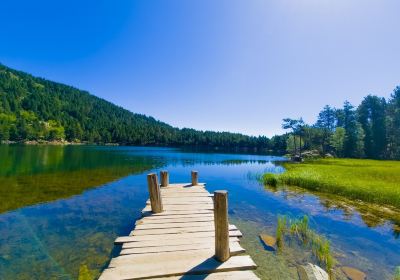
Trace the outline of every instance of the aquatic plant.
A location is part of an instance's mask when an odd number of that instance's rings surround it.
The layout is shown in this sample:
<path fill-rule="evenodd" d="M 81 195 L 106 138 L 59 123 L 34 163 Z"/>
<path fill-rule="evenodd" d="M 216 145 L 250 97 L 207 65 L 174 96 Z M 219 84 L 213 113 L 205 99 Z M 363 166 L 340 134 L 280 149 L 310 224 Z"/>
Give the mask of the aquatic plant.
<path fill-rule="evenodd" d="M 277 185 L 291 185 L 313 190 L 345 196 L 351 199 L 363 200 L 363 201 L 382 204 L 389 204 L 400 208 L 400 189 L 397 184 L 400 180 L 400 162 L 396 161 L 386 161 L 359 159 L 321 159 L 317 160 L 307 161 L 300 164 L 286 163 L 283 164 L 286 170 L 283 174 L 274 174 L 273 179 L 270 175 L 262 177 L 262 182 L 267 185 L 277 183 Z"/>
<path fill-rule="evenodd" d="M 319 263 L 323 265 L 332 279 L 333 268 L 336 262 L 336 261 L 332 254 L 329 240 L 324 237 L 313 230 L 309 226 L 309 219 L 307 215 L 305 215 L 299 219 L 290 219 L 288 222 L 286 216 L 279 216 L 278 219 L 277 232 L 276 236 L 278 245 L 279 248 L 283 248 L 283 243 L 286 236 L 299 240 L 305 247 L 310 248 L 312 253 Z"/>
<path fill-rule="evenodd" d="M 394 275 L 394 278 L 392 279 L 396 280 L 400 280 L 400 266 L 396 267 Z"/>
<path fill-rule="evenodd" d="M 289 222 L 290 226 L 290 233 L 295 236 L 304 243 L 306 244 L 309 238 L 310 232 L 308 221 L 309 221 L 308 216 L 304 215 L 302 219 L 296 219 Z"/>
<path fill-rule="evenodd" d="M 276 233 L 276 239 L 278 248 L 283 248 L 284 244 L 284 238 L 287 231 L 287 220 L 286 216 L 278 216 L 278 219 Z"/>
<path fill-rule="evenodd" d="M 94 279 L 94 278 L 91 273 L 86 264 L 83 264 L 80 266 L 78 280 L 90 280 Z"/>
<path fill-rule="evenodd" d="M 313 254 L 321 264 L 323 264 L 328 272 L 329 276 L 330 274 L 331 276 L 333 267 L 336 261 L 333 256 L 331 252 L 330 246 L 330 242 L 324 237 L 311 230 L 309 232 L 309 237 Z"/>
<path fill-rule="evenodd" d="M 267 173 L 262 176 L 262 180 L 264 183 L 265 184 L 269 186 L 276 187 L 278 184 L 278 180 L 276 174 L 271 173 Z"/>

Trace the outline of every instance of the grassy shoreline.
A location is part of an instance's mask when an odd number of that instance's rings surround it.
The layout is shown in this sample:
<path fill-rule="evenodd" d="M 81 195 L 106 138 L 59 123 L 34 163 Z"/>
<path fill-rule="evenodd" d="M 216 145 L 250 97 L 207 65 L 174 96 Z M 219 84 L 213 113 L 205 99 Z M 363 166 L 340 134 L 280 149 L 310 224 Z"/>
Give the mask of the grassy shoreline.
<path fill-rule="evenodd" d="M 274 174 L 266 173 L 262 178 L 263 184 L 274 185 L 290 185 L 312 190 L 340 195 L 356 200 L 361 200 L 374 203 L 391 205 L 396 207 L 400 207 L 400 161 L 387 161 L 356 159 L 319 159 L 298 164 L 294 163 L 283 163 L 286 170 L 283 174 Z"/>

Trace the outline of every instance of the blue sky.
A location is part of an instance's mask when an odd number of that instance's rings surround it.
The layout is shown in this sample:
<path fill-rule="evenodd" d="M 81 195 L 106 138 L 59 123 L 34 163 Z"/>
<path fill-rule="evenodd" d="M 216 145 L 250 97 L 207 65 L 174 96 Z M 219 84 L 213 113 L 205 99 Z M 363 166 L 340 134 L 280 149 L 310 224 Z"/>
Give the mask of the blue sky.
<path fill-rule="evenodd" d="M 253 135 L 273 135 L 281 132 L 281 118 L 302 116 L 308 122 L 314 122 L 319 111 L 326 104 L 341 106 L 345 99 L 357 105 L 367 93 L 388 97 L 396 85 L 400 85 L 400 24 L 399 20 L 400 0 L 277 0 L 273 1 L 239 0 L 145 0 L 139 1 L 63 0 L 2 0 L 0 6 L 0 63 L 43 77 L 76 86 L 135 112 L 147 114 L 178 127 L 240 132 Z"/>

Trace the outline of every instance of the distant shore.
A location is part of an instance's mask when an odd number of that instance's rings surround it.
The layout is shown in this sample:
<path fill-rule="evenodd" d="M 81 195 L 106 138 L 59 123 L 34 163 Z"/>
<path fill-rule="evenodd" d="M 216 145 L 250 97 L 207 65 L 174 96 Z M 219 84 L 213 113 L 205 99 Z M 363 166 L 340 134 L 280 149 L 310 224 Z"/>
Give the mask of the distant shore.
<path fill-rule="evenodd" d="M 12 141 L 6 140 L 8 141 L 1 141 L 0 144 L 9 145 L 17 144 L 28 145 L 78 145 L 97 145 L 114 146 L 118 146 L 121 144 L 115 143 L 95 143 L 83 142 L 79 142 L 60 140 L 49 141 L 43 140 L 36 140 L 16 141 Z"/>

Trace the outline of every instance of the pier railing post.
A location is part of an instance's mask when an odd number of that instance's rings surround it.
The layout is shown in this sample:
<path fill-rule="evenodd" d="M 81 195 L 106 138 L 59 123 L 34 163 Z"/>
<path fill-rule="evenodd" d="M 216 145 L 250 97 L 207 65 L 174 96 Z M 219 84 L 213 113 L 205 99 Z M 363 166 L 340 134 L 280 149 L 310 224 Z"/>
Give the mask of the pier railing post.
<path fill-rule="evenodd" d="M 153 213 L 159 213 L 163 211 L 163 207 L 161 197 L 161 192 L 160 187 L 158 183 L 157 175 L 154 173 L 152 173 L 147 175 L 148 187 L 150 197 L 151 207 Z"/>
<path fill-rule="evenodd" d="M 169 173 L 166 171 L 160 171 L 161 185 L 161 187 L 165 187 L 169 185 Z"/>
<path fill-rule="evenodd" d="M 230 256 L 229 241 L 229 233 L 228 210 L 228 195 L 227 191 L 214 191 L 214 211 L 215 233 L 215 255 L 216 259 L 222 262 L 228 260 Z"/>
<path fill-rule="evenodd" d="M 198 172 L 196 171 L 191 171 L 191 177 L 192 185 L 194 186 L 198 185 Z"/>

